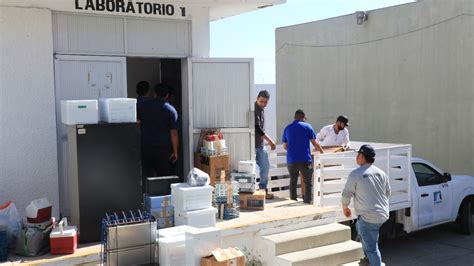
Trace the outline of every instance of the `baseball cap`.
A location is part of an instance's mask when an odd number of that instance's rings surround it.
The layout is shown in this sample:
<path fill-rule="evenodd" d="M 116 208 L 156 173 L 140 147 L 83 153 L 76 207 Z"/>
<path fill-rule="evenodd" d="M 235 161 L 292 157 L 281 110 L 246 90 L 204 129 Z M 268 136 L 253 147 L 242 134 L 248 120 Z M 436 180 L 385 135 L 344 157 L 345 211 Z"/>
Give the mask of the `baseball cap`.
<path fill-rule="evenodd" d="M 336 121 L 341 122 L 345 124 L 345 126 L 350 127 L 350 124 L 347 122 L 349 121 L 347 116 L 343 115 L 339 115 L 341 116 L 338 116 Z"/>
<path fill-rule="evenodd" d="M 370 158 L 374 158 L 376 154 L 374 149 L 371 145 L 367 144 L 363 145 L 362 145 L 358 151 L 358 153 L 360 153 L 364 155 L 365 157 Z"/>

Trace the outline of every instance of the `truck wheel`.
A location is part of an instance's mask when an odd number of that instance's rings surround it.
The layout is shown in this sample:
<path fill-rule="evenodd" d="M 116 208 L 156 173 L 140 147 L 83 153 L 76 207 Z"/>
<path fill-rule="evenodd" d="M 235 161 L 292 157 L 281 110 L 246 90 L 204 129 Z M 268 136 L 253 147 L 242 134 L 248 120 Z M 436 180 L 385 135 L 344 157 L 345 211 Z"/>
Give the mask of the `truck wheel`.
<path fill-rule="evenodd" d="M 460 210 L 460 220 L 461 232 L 465 234 L 470 235 L 473 233 L 472 218 L 472 209 L 471 204 L 473 203 L 469 200 L 465 200 L 462 204 Z"/>

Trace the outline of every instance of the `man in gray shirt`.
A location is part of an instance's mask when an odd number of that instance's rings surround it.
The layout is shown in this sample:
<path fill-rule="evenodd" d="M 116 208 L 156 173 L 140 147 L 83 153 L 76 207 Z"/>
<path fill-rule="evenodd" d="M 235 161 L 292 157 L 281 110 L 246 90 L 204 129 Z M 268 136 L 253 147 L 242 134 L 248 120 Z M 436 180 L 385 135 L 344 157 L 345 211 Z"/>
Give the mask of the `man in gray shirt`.
<path fill-rule="evenodd" d="M 362 145 L 359 150 L 356 158 L 356 162 L 360 167 L 352 171 L 348 178 L 342 193 L 342 206 L 344 214 L 347 218 L 351 217 L 351 211 L 348 207 L 352 198 L 354 198 L 354 205 L 355 211 L 358 216 L 357 225 L 357 231 L 363 247 L 365 258 L 360 261 L 367 265 L 370 261 L 370 266 L 377 266 L 381 265 L 381 255 L 378 246 L 379 229 L 384 222 L 388 220 L 389 216 L 389 205 L 390 189 L 389 180 L 386 174 L 380 169 L 373 165 L 376 153 L 373 147 L 369 145 Z"/>

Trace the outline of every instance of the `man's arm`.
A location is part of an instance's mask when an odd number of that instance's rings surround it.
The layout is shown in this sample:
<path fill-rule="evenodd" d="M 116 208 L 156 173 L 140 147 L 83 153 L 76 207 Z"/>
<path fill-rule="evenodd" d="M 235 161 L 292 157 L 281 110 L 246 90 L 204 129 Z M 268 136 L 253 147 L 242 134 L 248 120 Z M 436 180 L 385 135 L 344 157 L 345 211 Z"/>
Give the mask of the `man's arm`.
<path fill-rule="evenodd" d="M 271 147 L 271 150 L 275 150 L 276 148 L 276 144 L 270 136 L 265 133 L 263 136 L 264 139 L 268 142 Z"/>
<path fill-rule="evenodd" d="M 170 133 L 171 138 L 173 153 L 172 158 L 172 162 L 176 162 L 178 159 L 178 150 L 179 144 L 178 131 L 177 129 L 173 129 L 169 131 L 171 132 Z"/>
<path fill-rule="evenodd" d="M 351 199 L 355 194 L 355 192 L 356 184 L 354 175 L 351 173 L 348 178 L 342 193 L 341 202 L 342 207 L 344 215 L 349 218 L 352 214 L 350 208 L 348 207 L 351 201 Z"/>
<path fill-rule="evenodd" d="M 288 148 L 287 132 L 287 129 L 285 127 L 283 134 L 282 139 L 283 145 L 283 147 L 286 151 Z"/>
<path fill-rule="evenodd" d="M 275 150 L 276 149 L 276 145 L 272 138 L 268 135 L 265 133 L 262 123 L 261 125 L 261 120 L 259 115 L 256 112 L 255 114 L 255 130 L 257 134 L 261 135 L 263 139 L 264 139 L 270 144 L 271 148 L 271 150 Z"/>
<path fill-rule="evenodd" d="M 347 133 L 344 138 L 343 145 L 342 145 L 344 149 L 345 150 L 349 149 L 350 145 L 350 142 L 349 133 L 347 130 Z"/>
<path fill-rule="evenodd" d="M 312 144 L 315 148 L 317 150 L 321 153 L 324 153 L 324 151 L 320 144 L 315 140 L 317 139 L 312 139 L 310 140 Z"/>

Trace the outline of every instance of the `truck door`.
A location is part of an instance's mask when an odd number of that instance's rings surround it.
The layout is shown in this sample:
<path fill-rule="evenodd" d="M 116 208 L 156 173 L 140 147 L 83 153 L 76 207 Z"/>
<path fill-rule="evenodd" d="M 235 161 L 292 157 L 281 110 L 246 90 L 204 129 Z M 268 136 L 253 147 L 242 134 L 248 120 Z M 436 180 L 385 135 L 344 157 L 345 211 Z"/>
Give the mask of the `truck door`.
<path fill-rule="evenodd" d="M 452 194 L 449 186 L 449 182 L 446 182 L 442 174 L 429 165 L 421 162 L 412 163 L 417 182 L 417 193 L 413 196 L 417 196 L 418 208 L 418 225 L 419 229 L 446 222 L 448 222 L 450 218 L 451 210 Z"/>
<path fill-rule="evenodd" d="M 106 98 L 127 97 L 126 86 L 126 61 L 125 57 L 90 56 L 56 55 L 54 63 L 55 69 L 56 116 L 57 124 L 58 158 L 60 198 L 60 207 L 62 215 L 69 215 L 69 187 L 67 174 L 65 164 L 67 160 L 66 146 L 67 144 L 67 128 L 61 123 L 60 100 L 76 100 Z"/>
<path fill-rule="evenodd" d="M 189 130 L 184 130 L 183 134 L 185 149 L 184 156 L 185 166 L 193 168 L 193 153 L 197 151 L 198 142 L 201 130 L 211 128 L 219 128 L 224 135 L 231 159 L 231 167 L 236 167 L 239 160 L 253 159 L 255 154 L 254 143 L 254 120 L 253 113 L 254 109 L 253 98 L 254 85 L 253 80 L 253 59 L 196 58 L 184 59 L 182 64 L 183 72 L 188 74 L 183 76 L 183 105 L 189 108 L 183 108 L 184 125 L 189 124 Z"/>

